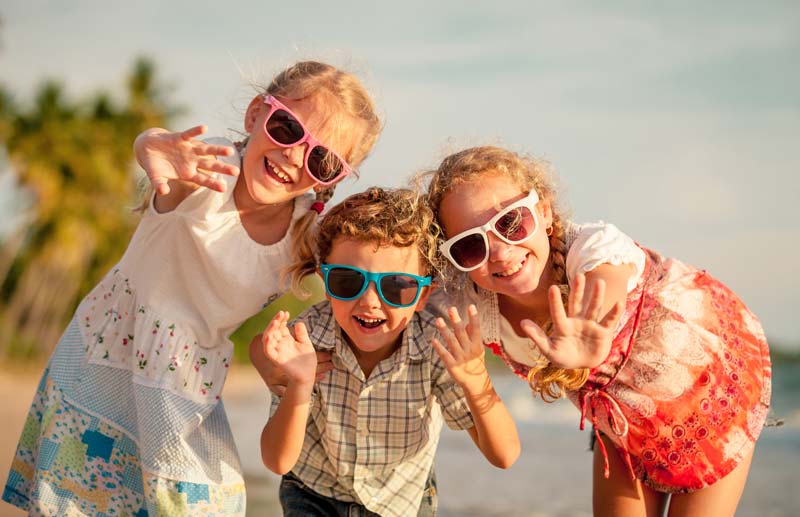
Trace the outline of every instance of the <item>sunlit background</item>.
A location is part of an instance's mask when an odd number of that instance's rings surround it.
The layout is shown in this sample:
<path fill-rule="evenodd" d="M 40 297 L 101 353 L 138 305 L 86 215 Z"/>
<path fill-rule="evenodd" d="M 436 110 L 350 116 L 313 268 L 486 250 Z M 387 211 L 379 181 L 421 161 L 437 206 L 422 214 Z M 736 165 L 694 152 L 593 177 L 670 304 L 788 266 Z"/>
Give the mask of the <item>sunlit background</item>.
<path fill-rule="evenodd" d="M 400 186 L 416 171 L 434 167 L 445 154 L 469 145 L 493 143 L 550 160 L 561 181 L 563 201 L 577 221 L 609 220 L 642 244 L 706 269 L 732 287 L 761 319 L 774 351 L 800 352 L 796 311 L 800 289 L 800 218 L 796 212 L 800 189 L 800 3 L 793 1 L 640 2 L 636 1 L 366 2 L 176 2 L 141 0 L 137 2 L 5 0 L 0 6 L 0 138 L 20 131 L 9 119 L 48 124 L 47 91 L 59 106 L 104 106 L 115 130 L 104 134 L 124 164 L 138 124 L 157 123 L 176 130 L 207 123 L 211 135 L 234 136 L 256 84 L 266 84 L 273 74 L 297 59 L 320 59 L 352 71 L 363 80 L 384 116 L 386 127 L 372 155 L 361 167 L 361 179 L 339 185 L 335 201 L 371 185 Z M 55 136 L 35 135 L 0 158 L 0 274 L 23 274 L 12 255 L 21 248 L 19 235 L 30 225 L 37 197 L 18 187 L 13 163 L 45 163 L 61 152 Z M 74 189 L 70 198 L 97 205 L 84 220 L 111 221 L 135 202 L 133 188 L 119 186 L 115 199 L 93 154 L 94 177 L 57 184 Z M 86 259 L 91 270 L 102 274 L 123 251 L 89 239 L 102 258 Z M 66 210 L 62 191 L 46 182 L 37 195 L 51 196 L 53 210 Z M 63 305 L 71 307 L 92 284 L 83 278 Z M 54 237 L 70 243 L 83 237 L 79 223 Z M 144 104 L 130 101 L 138 84 Z M 8 312 L 10 292 L 6 285 L 2 307 Z M 59 214 L 51 211 L 52 228 L 58 227 Z M 71 167 L 81 168 L 81 160 L 71 156 Z M 17 352 L 26 355 L 23 338 Z"/>

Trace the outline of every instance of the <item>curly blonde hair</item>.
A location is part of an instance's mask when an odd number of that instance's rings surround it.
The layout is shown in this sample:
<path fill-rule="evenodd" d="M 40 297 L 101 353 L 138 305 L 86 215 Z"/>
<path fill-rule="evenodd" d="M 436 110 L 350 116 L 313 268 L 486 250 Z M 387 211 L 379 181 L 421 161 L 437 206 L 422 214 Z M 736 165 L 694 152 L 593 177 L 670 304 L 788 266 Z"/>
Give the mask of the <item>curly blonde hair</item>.
<path fill-rule="evenodd" d="M 564 216 L 556 205 L 556 186 L 549 162 L 518 154 L 495 146 L 483 146 L 466 149 L 446 157 L 436 170 L 425 172 L 416 179 L 419 183 L 427 183 L 427 198 L 440 224 L 439 211 L 443 198 L 456 186 L 477 181 L 490 175 L 506 178 L 525 192 L 536 191 L 541 199 L 550 201 L 553 215 L 552 232 L 549 237 L 551 262 L 553 270 L 553 281 L 561 290 L 562 300 L 566 301 L 569 292 L 565 263 L 567 248 L 565 240 Z M 588 369 L 565 369 L 554 366 L 545 361 L 532 369 L 528 379 L 532 390 L 546 401 L 552 401 L 561 397 L 566 390 L 579 389 L 588 380 Z M 447 263 L 445 277 L 458 278 L 465 282 L 468 277 Z M 552 332 L 552 321 L 545 325 L 545 331 Z"/>
<path fill-rule="evenodd" d="M 440 230 L 433 213 L 422 196 L 410 189 L 387 189 L 372 187 L 365 191 L 352 195 L 333 207 L 320 221 L 313 235 L 313 252 L 303 257 L 292 266 L 293 275 L 292 284 L 296 294 L 301 297 L 308 297 L 300 286 L 303 279 L 314 273 L 330 254 L 335 240 L 342 237 L 376 245 L 402 247 L 417 246 L 421 260 L 422 274 L 434 276 L 439 269 L 437 247 Z"/>

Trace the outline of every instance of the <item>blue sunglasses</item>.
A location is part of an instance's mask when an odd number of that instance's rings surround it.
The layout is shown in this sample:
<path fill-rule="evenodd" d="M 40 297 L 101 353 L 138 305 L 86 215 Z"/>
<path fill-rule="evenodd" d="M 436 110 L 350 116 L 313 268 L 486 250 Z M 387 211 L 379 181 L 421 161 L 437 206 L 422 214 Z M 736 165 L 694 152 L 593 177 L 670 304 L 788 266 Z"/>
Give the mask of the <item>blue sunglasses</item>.
<path fill-rule="evenodd" d="M 407 273 L 395 272 L 375 273 L 347 265 L 333 264 L 321 264 L 320 269 L 323 275 L 326 292 L 332 297 L 339 300 L 348 301 L 356 299 L 365 292 L 370 282 L 374 283 L 380 299 L 391 306 L 400 308 L 412 306 L 418 301 L 423 287 L 431 285 L 432 281 L 430 276 L 424 277 Z"/>

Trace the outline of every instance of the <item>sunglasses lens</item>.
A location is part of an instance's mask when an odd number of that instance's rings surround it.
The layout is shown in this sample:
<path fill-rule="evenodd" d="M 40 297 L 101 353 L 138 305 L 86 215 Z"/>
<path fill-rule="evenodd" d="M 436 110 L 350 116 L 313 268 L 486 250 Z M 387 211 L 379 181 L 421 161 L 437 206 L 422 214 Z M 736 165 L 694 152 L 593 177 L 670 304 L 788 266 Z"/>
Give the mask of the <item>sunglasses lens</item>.
<path fill-rule="evenodd" d="M 420 289 L 419 283 L 417 279 L 410 276 L 397 274 L 385 276 L 380 280 L 381 293 L 386 301 L 392 304 L 400 306 L 408 306 L 414 302 Z"/>
<path fill-rule="evenodd" d="M 530 209 L 526 207 L 518 207 L 509 211 L 499 218 L 495 224 L 495 231 L 510 241 L 521 242 L 530 237 L 535 230 L 536 224 L 535 219 Z"/>
<path fill-rule="evenodd" d="M 278 109 L 271 115 L 266 124 L 266 131 L 270 137 L 280 144 L 285 145 L 291 145 L 300 141 L 305 134 L 303 127 L 296 118 L 286 111 L 282 109 Z"/>
<path fill-rule="evenodd" d="M 308 169 L 315 178 L 323 182 L 327 182 L 332 181 L 342 173 L 343 165 L 336 155 L 321 146 L 316 146 L 310 152 L 308 160 Z"/>
<path fill-rule="evenodd" d="M 326 277 L 326 288 L 329 294 L 340 298 L 349 299 L 355 298 L 361 291 L 364 285 L 365 279 L 364 275 L 358 271 L 344 268 L 333 268 L 328 273 Z"/>
<path fill-rule="evenodd" d="M 471 268 L 476 266 L 482 262 L 486 256 L 486 243 L 482 235 L 478 233 L 474 233 L 466 236 L 453 243 L 450 249 L 450 254 L 455 262 L 460 266 L 466 268 Z"/>

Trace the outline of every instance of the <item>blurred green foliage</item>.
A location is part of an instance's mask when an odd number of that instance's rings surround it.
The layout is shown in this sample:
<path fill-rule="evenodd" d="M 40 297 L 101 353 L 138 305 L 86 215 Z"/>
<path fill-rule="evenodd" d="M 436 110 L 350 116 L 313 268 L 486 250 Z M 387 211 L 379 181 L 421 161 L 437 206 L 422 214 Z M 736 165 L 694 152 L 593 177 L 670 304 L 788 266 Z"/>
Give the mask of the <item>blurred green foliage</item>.
<path fill-rule="evenodd" d="M 129 240 L 138 218 L 132 211 L 137 195 L 132 145 L 136 135 L 146 128 L 166 125 L 179 110 L 166 101 L 153 64 L 145 59 L 138 59 L 126 79 L 125 98 L 121 103 L 103 91 L 78 102 L 67 98 L 62 85 L 55 81 L 45 82 L 34 95 L 32 102 L 24 104 L 0 85 L 0 142 L 5 149 L 17 189 L 14 197 L 28 200 L 22 204 L 22 223 L 0 242 L 0 357 L 33 357 L 45 355 L 55 344 L 79 301 L 119 259 Z"/>

